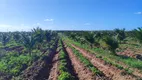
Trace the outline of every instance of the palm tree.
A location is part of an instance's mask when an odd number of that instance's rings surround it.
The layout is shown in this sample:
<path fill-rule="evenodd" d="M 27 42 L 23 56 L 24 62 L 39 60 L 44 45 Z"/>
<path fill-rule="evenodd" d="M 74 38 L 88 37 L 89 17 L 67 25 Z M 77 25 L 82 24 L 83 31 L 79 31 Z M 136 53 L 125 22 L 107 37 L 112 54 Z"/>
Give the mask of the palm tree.
<path fill-rule="evenodd" d="M 27 36 L 23 34 L 22 35 L 22 42 L 23 46 L 27 49 L 29 54 L 32 55 L 32 52 L 31 54 L 33 47 L 34 49 L 34 47 L 36 43 L 36 39 L 33 35 Z"/>
<path fill-rule="evenodd" d="M 38 45 L 36 45 L 39 50 L 42 48 L 43 43 L 45 39 L 45 31 L 38 27 L 36 29 L 35 27 L 32 31 L 32 33 L 36 40 L 37 44 Z"/>
<path fill-rule="evenodd" d="M 7 46 L 6 45 L 10 40 L 11 37 L 7 34 L 9 33 L 2 33 L 1 36 L 1 38 L 3 46 Z"/>
<path fill-rule="evenodd" d="M 89 33 L 90 32 L 85 32 L 84 34 L 84 38 L 85 38 L 87 42 L 89 42 L 91 48 L 93 48 L 93 46 L 95 42 L 95 36 L 93 32 Z"/>
<path fill-rule="evenodd" d="M 122 42 L 126 37 L 125 33 L 125 29 L 116 29 L 114 30 L 116 34 L 118 39 L 119 39 L 119 40 L 121 44 L 121 40 Z"/>
<path fill-rule="evenodd" d="M 35 38 L 36 36 L 36 40 L 40 43 L 42 43 L 44 39 L 44 32 L 41 28 L 37 27 L 38 28 L 34 28 L 32 31 L 32 32 L 34 36 Z"/>
<path fill-rule="evenodd" d="M 141 44 L 142 42 L 142 28 L 141 27 L 137 27 L 139 28 L 134 30 L 135 38 L 137 38 L 137 39 Z"/>
<path fill-rule="evenodd" d="M 21 33 L 19 32 L 14 32 L 13 35 L 13 39 L 17 42 L 15 43 L 20 43 L 21 41 Z"/>
<path fill-rule="evenodd" d="M 51 31 L 47 31 L 46 29 L 45 34 L 46 42 L 50 42 L 52 37 L 52 32 Z"/>
<path fill-rule="evenodd" d="M 108 47 L 111 51 L 113 53 L 116 55 L 116 54 L 115 50 L 119 47 L 118 40 L 117 42 L 116 38 L 107 36 L 104 38 L 104 42 L 108 45 Z"/>
<path fill-rule="evenodd" d="M 76 40 L 76 33 L 71 33 L 69 37 L 74 40 Z"/>

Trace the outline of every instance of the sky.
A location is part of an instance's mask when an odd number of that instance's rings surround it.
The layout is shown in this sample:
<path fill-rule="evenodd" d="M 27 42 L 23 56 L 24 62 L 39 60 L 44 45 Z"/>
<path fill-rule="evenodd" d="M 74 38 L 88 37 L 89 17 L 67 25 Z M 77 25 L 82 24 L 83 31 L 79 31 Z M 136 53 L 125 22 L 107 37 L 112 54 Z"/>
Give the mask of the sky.
<path fill-rule="evenodd" d="M 39 27 L 43 29 L 58 30 L 112 30 L 116 28 L 120 28 L 120 29 L 124 28 L 127 30 L 132 30 L 138 27 L 142 27 L 142 0 L 0 0 L 0 31 L 28 31 L 39 26 Z"/>

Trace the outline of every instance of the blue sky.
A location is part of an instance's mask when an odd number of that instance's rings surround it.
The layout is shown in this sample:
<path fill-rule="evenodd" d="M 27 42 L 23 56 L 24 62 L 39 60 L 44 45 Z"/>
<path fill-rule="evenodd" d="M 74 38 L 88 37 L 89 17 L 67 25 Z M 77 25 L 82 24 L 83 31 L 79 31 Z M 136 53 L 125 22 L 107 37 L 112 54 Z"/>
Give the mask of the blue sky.
<path fill-rule="evenodd" d="M 0 31 L 11 31 L 20 30 L 18 31 L 24 30 L 28 31 L 35 27 L 39 26 L 44 29 L 61 30 L 108 30 L 118 28 L 126 28 L 127 30 L 131 30 L 135 28 L 140 27 L 142 26 L 142 0 L 0 0 Z"/>

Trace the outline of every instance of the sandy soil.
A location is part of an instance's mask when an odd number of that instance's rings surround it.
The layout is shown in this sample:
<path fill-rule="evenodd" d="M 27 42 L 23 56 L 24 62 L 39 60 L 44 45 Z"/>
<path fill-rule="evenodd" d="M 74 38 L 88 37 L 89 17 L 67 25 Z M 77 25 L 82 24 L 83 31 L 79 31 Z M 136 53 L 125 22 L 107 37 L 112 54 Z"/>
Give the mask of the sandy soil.
<path fill-rule="evenodd" d="M 59 53 L 57 53 L 53 59 L 52 62 L 53 67 L 51 69 L 50 74 L 48 80 L 57 80 L 58 74 L 59 76 L 58 72 L 59 74 L 58 67 L 59 63 L 58 56 L 59 58 Z"/>
<path fill-rule="evenodd" d="M 96 78 L 91 71 L 82 64 L 73 53 L 71 49 L 68 47 L 66 49 L 68 53 L 72 63 L 75 70 L 78 75 L 79 80 L 97 80 L 94 78 Z"/>
<path fill-rule="evenodd" d="M 103 59 L 96 58 L 96 56 L 90 53 L 85 50 L 74 45 L 72 45 L 73 47 L 80 51 L 81 54 L 82 52 L 83 56 L 84 56 L 88 59 L 89 59 L 91 63 L 101 71 L 108 77 L 112 78 L 114 80 L 135 80 L 137 79 L 129 75 L 125 75 L 125 76 L 120 74 L 125 71 L 121 70 L 120 70 L 115 67 L 114 66 L 105 64 L 105 61 L 101 60 Z"/>

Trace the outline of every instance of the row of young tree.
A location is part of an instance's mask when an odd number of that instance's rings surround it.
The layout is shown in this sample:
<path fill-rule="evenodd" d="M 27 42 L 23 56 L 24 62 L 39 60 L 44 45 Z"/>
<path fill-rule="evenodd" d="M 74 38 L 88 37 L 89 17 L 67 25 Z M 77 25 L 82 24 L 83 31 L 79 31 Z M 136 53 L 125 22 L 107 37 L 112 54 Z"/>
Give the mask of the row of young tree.
<path fill-rule="evenodd" d="M 142 28 L 139 27 L 138 29 L 135 29 L 131 31 L 125 31 L 125 29 L 115 29 L 111 31 L 90 31 L 92 32 L 88 31 L 77 31 L 69 32 L 71 31 L 65 32 L 64 32 L 66 36 L 67 36 L 75 41 L 80 42 L 82 44 L 88 43 L 89 44 L 91 48 L 96 47 L 101 47 L 99 41 L 101 40 L 105 42 L 108 46 L 108 48 L 111 52 L 112 50 L 112 53 L 117 53 L 115 52 L 116 50 L 119 46 L 119 44 L 125 43 L 127 37 L 130 37 L 134 39 L 134 38 L 137 39 L 141 44 L 142 42 Z"/>
<path fill-rule="evenodd" d="M 35 48 L 40 49 L 41 47 L 44 43 L 48 43 L 52 40 L 56 39 L 57 37 L 57 33 L 53 31 L 47 30 L 42 30 L 42 29 L 38 27 L 31 30 L 33 31 L 30 32 L 1 32 L 0 35 L 0 41 L 3 46 L 3 47 L 7 47 L 6 45 L 11 42 L 16 42 L 16 44 L 23 46 L 27 50 L 30 55 L 33 48 Z"/>

